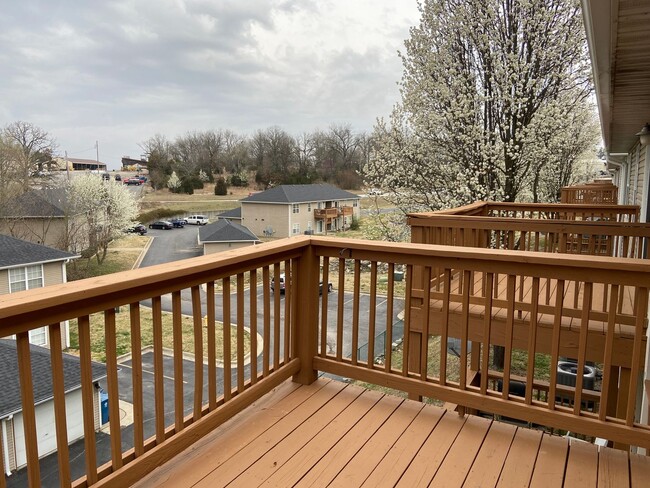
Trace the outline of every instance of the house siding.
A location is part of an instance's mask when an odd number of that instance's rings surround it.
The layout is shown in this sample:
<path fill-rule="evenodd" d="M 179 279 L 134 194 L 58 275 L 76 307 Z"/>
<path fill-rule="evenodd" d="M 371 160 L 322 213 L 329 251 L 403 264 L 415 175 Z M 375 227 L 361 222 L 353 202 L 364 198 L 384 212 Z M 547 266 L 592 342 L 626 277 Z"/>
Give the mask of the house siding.
<path fill-rule="evenodd" d="M 35 243 L 42 244 L 66 251 L 66 224 L 64 218 L 47 219 L 37 218 L 27 218 L 23 219 L 0 219 L 0 233 L 8 235 Z"/>
<path fill-rule="evenodd" d="M 56 262 L 52 263 L 47 263 L 43 265 L 43 271 L 44 285 L 47 286 L 52 285 L 59 284 L 63 283 L 63 262 Z"/>
<path fill-rule="evenodd" d="M 274 232 L 273 237 L 279 238 L 291 236 L 289 223 L 290 219 L 291 208 L 291 204 L 278 204 L 252 203 L 242 202 L 242 218 L 241 225 L 245 226 L 254 234 L 259 237 L 263 237 L 266 229 L 270 226 Z"/>
<path fill-rule="evenodd" d="M 8 294 L 9 292 L 9 281 L 8 270 L 4 269 L 0 271 L 0 294 Z"/>
<path fill-rule="evenodd" d="M 204 243 L 204 255 L 216 253 L 241 248 L 248 247 L 254 244 L 253 242 L 225 242 L 221 243 Z"/>

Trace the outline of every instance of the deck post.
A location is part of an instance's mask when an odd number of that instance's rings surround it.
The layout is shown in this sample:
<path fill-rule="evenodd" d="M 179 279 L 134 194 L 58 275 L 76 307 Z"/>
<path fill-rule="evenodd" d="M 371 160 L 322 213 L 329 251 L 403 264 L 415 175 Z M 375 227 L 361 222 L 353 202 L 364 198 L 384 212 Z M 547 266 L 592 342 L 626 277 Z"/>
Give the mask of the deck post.
<path fill-rule="evenodd" d="M 304 249 L 298 261 L 297 282 L 291 287 L 295 290 L 294 295 L 298 302 L 298 313 L 291 322 L 292 334 L 292 357 L 300 359 L 300 371 L 293 376 L 293 381 L 303 384 L 312 384 L 317 378 L 317 373 L 313 366 L 313 359 L 317 352 L 318 329 L 319 265 L 319 260 L 314 253 L 313 248 L 310 243 Z"/>

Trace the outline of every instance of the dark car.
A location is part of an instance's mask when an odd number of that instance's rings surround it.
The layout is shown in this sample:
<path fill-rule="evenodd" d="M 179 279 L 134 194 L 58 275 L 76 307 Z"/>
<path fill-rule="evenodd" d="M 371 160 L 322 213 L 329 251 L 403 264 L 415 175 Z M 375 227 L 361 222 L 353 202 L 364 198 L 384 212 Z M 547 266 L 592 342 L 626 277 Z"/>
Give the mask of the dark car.
<path fill-rule="evenodd" d="M 149 224 L 149 228 L 152 229 L 160 229 L 169 230 L 173 228 L 173 224 L 171 222 L 165 221 L 159 221 Z"/>
<path fill-rule="evenodd" d="M 116 182 L 117 181 L 121 181 L 121 175 L 117 174 L 116 174 L 114 178 Z"/>
<path fill-rule="evenodd" d="M 110 180 L 110 174 L 108 173 L 103 173 L 102 175 L 102 179 L 107 181 Z"/>
<path fill-rule="evenodd" d="M 173 226 L 175 228 L 184 228 L 185 224 L 186 223 L 184 219 L 173 219 L 169 221 Z"/>
<path fill-rule="evenodd" d="M 136 233 L 142 235 L 146 234 L 147 232 L 147 228 L 142 224 L 138 224 L 126 230 L 126 232 L 131 233 Z"/>
<path fill-rule="evenodd" d="M 142 185 L 142 181 L 140 179 L 136 178 L 130 178 L 123 181 L 128 185 Z"/>

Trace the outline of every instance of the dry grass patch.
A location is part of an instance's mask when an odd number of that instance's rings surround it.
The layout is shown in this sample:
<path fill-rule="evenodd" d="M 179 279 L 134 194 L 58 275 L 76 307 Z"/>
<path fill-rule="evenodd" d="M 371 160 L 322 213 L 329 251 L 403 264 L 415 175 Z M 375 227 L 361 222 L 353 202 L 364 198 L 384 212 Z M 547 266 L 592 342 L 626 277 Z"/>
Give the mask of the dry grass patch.
<path fill-rule="evenodd" d="M 90 316 L 91 354 L 93 360 L 102 362 L 106 361 L 104 327 L 104 313 L 98 313 Z M 128 307 L 122 307 L 122 311 L 116 314 L 116 329 L 117 351 L 118 356 L 131 352 L 131 333 Z M 153 345 L 153 317 L 151 309 L 144 307 L 140 307 L 140 321 L 141 325 L 142 347 Z M 194 333 L 193 318 L 186 316 L 182 316 L 182 348 L 184 352 L 194 353 Z M 162 312 L 163 347 L 171 349 L 173 345 L 173 336 L 172 317 L 171 313 Z M 217 361 L 223 361 L 223 323 L 216 322 L 216 353 Z M 68 352 L 77 353 L 79 348 L 78 335 L 78 325 L 76 320 L 70 320 L 70 338 L 71 346 Z M 236 327 L 231 327 L 231 361 L 236 360 L 237 352 Z M 204 358 L 207 358 L 207 328 L 204 320 L 202 329 Z M 245 355 L 250 354 L 250 334 L 245 330 L 245 337 L 243 346 Z"/>

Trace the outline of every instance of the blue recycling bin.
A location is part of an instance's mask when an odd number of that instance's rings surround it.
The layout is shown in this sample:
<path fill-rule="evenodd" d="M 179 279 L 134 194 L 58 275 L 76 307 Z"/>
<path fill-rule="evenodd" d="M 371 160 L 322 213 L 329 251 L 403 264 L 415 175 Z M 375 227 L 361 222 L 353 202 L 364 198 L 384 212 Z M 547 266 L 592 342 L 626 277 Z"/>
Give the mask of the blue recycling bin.
<path fill-rule="evenodd" d="M 101 424 L 103 425 L 109 422 L 109 416 L 108 397 L 108 393 L 103 390 L 100 390 L 100 402 L 101 420 Z"/>

